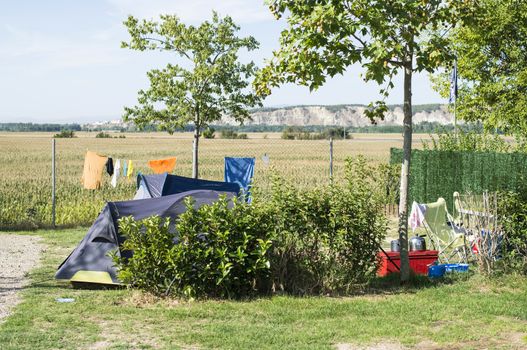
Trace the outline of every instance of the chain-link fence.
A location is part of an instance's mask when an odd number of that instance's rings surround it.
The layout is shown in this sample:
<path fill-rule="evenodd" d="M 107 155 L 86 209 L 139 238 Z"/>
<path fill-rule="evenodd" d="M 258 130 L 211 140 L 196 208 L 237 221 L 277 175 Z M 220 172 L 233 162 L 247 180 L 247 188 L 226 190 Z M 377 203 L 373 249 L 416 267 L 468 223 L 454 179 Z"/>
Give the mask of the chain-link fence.
<path fill-rule="evenodd" d="M 148 160 L 175 156 L 178 160 L 173 174 L 190 177 L 192 173 L 192 138 L 190 134 L 179 134 L 171 135 L 158 133 L 148 134 L 136 133 L 126 134 L 126 138 L 97 139 L 93 133 L 79 133 L 77 138 L 56 140 L 56 221 L 59 226 L 90 225 L 106 201 L 128 200 L 133 198 L 136 188 L 136 176 L 138 172 L 152 173 L 147 164 Z M 263 189 L 268 189 L 272 173 L 300 187 L 310 187 L 330 183 L 330 140 L 285 140 L 280 138 L 280 134 L 255 133 L 242 140 L 224 139 L 199 139 L 199 178 L 217 180 L 224 180 L 224 157 L 254 157 L 256 161 L 254 181 Z M 0 135 L 0 162 L 4 171 L 0 181 L 0 228 L 17 228 L 51 226 L 52 201 L 51 188 L 51 134 L 17 133 Z M 333 176 L 336 182 L 343 177 L 345 159 L 350 156 L 362 155 L 376 163 L 389 161 L 389 148 L 400 145 L 400 138 L 396 136 L 363 135 L 347 140 L 333 140 Z M 101 190 L 84 190 L 80 181 L 87 149 L 120 160 L 132 160 L 135 174 L 129 178 L 121 177 L 115 189 L 110 184 L 110 176 L 104 174 Z"/>

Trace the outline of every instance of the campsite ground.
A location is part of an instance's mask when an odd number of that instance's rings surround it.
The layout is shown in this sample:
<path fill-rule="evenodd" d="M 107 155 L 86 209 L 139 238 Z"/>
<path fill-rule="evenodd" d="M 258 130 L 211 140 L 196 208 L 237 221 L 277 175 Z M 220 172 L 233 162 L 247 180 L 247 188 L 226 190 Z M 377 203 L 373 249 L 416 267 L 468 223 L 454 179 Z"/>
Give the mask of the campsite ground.
<path fill-rule="evenodd" d="M 127 289 L 105 290 L 79 290 L 53 280 L 53 274 L 57 266 L 75 246 L 87 230 L 81 229 L 23 232 L 15 233 L 41 237 L 46 248 L 42 256 L 41 265 L 30 274 L 31 282 L 29 287 L 21 292 L 22 301 L 0 327 L 0 349 L 170 349 L 174 348 L 195 349 L 351 349 L 482 349 L 527 349 L 527 277 L 509 276 L 491 280 L 472 274 L 434 283 L 424 279 L 414 281 L 412 285 L 402 288 L 392 281 L 380 281 L 351 297 L 308 297 L 304 298 L 281 296 L 242 301 L 183 301 L 158 299 Z M 55 298 L 75 298 L 74 303 L 58 303 Z"/>
<path fill-rule="evenodd" d="M 379 281 L 350 297 L 297 297 L 279 296 L 243 301 L 187 301 L 162 300 L 130 290 L 77 290 L 53 280 L 55 269 L 86 233 L 86 228 L 51 231 L 12 232 L 6 231 L 0 233 L 40 237 L 45 248 L 41 256 L 41 264 L 30 273 L 30 285 L 19 293 L 21 302 L 0 326 L 0 349 L 170 349 L 174 348 L 271 349 L 399 349 L 408 348 L 431 349 L 527 349 L 527 277 L 510 276 L 489 280 L 473 274 L 435 283 L 423 278 L 401 289 L 394 281 Z M 134 179 L 125 179 L 116 190 L 108 185 L 108 177 L 102 190 L 95 193 L 82 190 L 79 181 L 85 151 L 89 149 L 120 158 L 137 160 L 136 170 L 146 170 L 145 161 L 153 157 L 177 155 L 176 175 L 190 175 L 191 134 L 126 134 L 126 139 L 95 139 L 95 133 L 79 133 L 77 139 L 57 139 L 57 215 L 59 224 L 87 224 L 92 222 L 106 200 L 130 199 L 134 190 Z M 0 133 L 0 163 L 7 165 L 0 180 L 0 227 L 34 225 L 50 222 L 50 133 Z M 271 167 L 257 164 L 257 176 L 265 180 L 272 168 L 301 187 L 328 181 L 328 141 L 282 141 L 277 134 L 249 134 L 249 140 L 203 140 L 201 144 L 201 171 L 204 178 L 221 179 L 223 175 L 223 156 L 260 156 L 266 153 L 271 157 Z M 387 161 L 390 147 L 401 147 L 402 137 L 394 134 L 360 134 L 350 140 L 335 142 L 335 174 L 341 174 L 345 157 L 361 154 L 374 162 Z M 56 298 L 75 298 L 74 303 L 58 303 Z M 424 136 L 416 135 L 414 146 L 419 147 Z M 12 254 L 11 259 L 23 258 L 24 254 Z"/>

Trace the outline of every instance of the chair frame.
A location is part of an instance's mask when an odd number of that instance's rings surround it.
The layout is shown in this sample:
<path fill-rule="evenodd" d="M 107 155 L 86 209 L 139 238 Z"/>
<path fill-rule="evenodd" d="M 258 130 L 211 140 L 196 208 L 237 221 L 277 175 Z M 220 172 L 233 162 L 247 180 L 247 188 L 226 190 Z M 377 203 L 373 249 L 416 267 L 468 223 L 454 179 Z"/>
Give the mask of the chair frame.
<path fill-rule="evenodd" d="M 448 234 L 448 241 L 444 240 L 436 229 L 431 226 L 425 215 L 424 226 L 428 238 L 435 250 L 438 250 L 438 258 L 441 263 L 467 263 L 471 260 L 472 252 L 469 240 L 464 229 L 456 225 L 453 218 L 448 212 L 444 198 L 439 198 L 438 201 L 424 204 L 428 210 L 429 206 L 435 204 L 444 207 L 444 215 L 445 225 L 444 229 Z"/>

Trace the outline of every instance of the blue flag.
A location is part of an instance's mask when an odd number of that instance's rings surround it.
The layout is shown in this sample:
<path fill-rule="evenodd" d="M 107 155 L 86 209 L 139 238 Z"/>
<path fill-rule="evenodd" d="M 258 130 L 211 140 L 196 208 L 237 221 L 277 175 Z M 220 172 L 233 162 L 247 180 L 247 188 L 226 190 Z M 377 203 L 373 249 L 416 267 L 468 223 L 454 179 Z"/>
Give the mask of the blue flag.
<path fill-rule="evenodd" d="M 451 76 L 450 83 L 450 90 L 449 103 L 453 103 L 456 101 L 458 92 L 457 79 L 457 63 L 455 60 Z"/>

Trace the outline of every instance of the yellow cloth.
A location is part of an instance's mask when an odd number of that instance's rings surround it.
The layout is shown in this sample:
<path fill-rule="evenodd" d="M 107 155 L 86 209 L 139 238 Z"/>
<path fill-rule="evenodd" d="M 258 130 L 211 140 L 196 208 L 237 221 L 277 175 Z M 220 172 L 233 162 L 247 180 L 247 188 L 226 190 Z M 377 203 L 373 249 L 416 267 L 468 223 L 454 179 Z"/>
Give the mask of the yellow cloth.
<path fill-rule="evenodd" d="M 85 189 L 99 189 L 101 186 L 101 182 L 104 169 L 108 159 L 107 157 L 101 156 L 96 153 L 91 151 L 87 151 L 85 158 L 84 167 L 82 176 L 81 181 Z"/>
<path fill-rule="evenodd" d="M 127 172 L 127 176 L 128 178 L 132 176 L 133 174 L 133 164 L 132 160 L 129 160 L 128 163 Z"/>
<path fill-rule="evenodd" d="M 148 161 L 148 166 L 155 172 L 153 173 L 160 174 L 166 172 L 171 173 L 175 167 L 176 163 L 176 157 L 173 157 L 169 158 L 156 160 L 152 160 Z"/>

